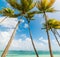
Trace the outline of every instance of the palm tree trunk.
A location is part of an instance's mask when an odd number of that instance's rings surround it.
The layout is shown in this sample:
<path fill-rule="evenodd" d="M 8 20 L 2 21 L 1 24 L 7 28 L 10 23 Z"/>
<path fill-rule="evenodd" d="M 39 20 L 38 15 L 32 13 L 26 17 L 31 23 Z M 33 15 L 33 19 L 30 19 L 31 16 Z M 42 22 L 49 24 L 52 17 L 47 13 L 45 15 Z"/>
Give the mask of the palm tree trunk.
<path fill-rule="evenodd" d="M 49 49 L 50 53 L 50 57 L 54 57 L 53 56 L 51 45 L 49 33 L 48 28 L 47 17 L 46 13 L 44 11 L 45 21 L 47 25 L 46 26 L 46 30 L 48 39 Z"/>
<path fill-rule="evenodd" d="M 55 30 L 58 36 L 60 37 L 60 35 L 57 30 Z"/>
<path fill-rule="evenodd" d="M 32 44 L 33 47 L 36 55 L 36 57 L 39 57 L 38 53 L 35 47 L 32 37 L 30 29 L 30 23 L 28 21 L 28 27 L 31 40 Z"/>
<path fill-rule="evenodd" d="M 1 21 L 0 22 L 1 24 L 5 19 L 6 21 L 7 16 Z"/>
<path fill-rule="evenodd" d="M 6 47 L 1 56 L 2 57 L 6 57 L 6 55 L 11 44 L 14 38 L 17 28 L 20 23 L 20 21 L 19 21 L 16 26 L 14 30 L 10 39 Z"/>
<path fill-rule="evenodd" d="M 51 29 L 52 33 L 53 33 L 58 44 L 60 47 L 60 44 L 54 31 Z"/>

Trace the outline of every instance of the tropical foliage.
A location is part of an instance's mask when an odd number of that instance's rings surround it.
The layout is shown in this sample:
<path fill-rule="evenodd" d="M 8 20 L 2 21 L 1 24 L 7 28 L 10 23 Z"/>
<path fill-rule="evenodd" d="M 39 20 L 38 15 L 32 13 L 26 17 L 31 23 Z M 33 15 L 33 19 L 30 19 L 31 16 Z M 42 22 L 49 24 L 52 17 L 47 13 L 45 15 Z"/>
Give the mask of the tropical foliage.
<path fill-rule="evenodd" d="M 59 26 L 60 22 L 60 21 L 54 19 L 50 19 L 48 20 L 46 13 L 47 12 L 51 13 L 54 12 L 58 11 L 53 8 L 55 7 L 52 7 L 55 1 L 56 0 L 40 0 L 36 3 L 32 0 L 18 0 L 20 1 L 16 0 L 5 0 L 10 4 L 11 8 L 5 8 L 1 10 L 0 9 L 0 13 L 1 15 L 6 17 L 6 18 L 3 19 L 0 23 L 1 23 L 8 17 L 11 18 L 15 18 L 22 17 L 20 18 L 21 20 L 23 16 L 24 18 L 25 17 L 28 23 L 28 27 L 31 41 L 35 52 L 36 56 L 39 57 L 39 56 L 35 47 L 32 36 L 30 28 L 30 21 L 35 19 L 33 18 L 35 14 L 39 14 L 42 13 L 45 18 L 44 29 L 46 29 L 48 40 L 48 41 L 49 46 L 50 56 L 53 57 L 52 49 L 51 46 L 50 39 L 49 30 L 51 30 L 55 37 L 60 47 L 60 44 L 57 38 L 56 33 L 60 38 L 60 34 L 54 29 L 60 29 L 60 24 Z M 13 39 L 14 39 L 15 34 L 18 26 L 20 24 L 20 20 L 17 22 L 19 23 L 17 23 L 15 28 L 8 43 L 1 57 L 6 57 L 6 55 L 11 44 Z M 38 9 L 38 11 L 30 11 L 36 6 Z M 15 11 L 16 10 L 20 13 L 15 13 Z M 56 32 L 55 33 L 55 31 L 56 31 Z"/>
<path fill-rule="evenodd" d="M 37 2 L 37 7 L 40 11 L 45 12 L 43 11 L 48 12 L 54 12 L 56 10 L 51 6 L 54 4 L 55 0 L 42 0 Z"/>
<path fill-rule="evenodd" d="M 28 10 L 32 10 L 30 9 L 34 8 L 35 4 L 33 1 L 34 0 L 21 0 L 19 4 L 17 0 L 7 0 L 7 1 L 13 8 L 18 10 L 18 12 L 19 10 L 21 14 L 25 14 L 26 13 L 30 11 Z"/>
<path fill-rule="evenodd" d="M 50 42 L 50 37 L 48 29 L 48 25 L 47 21 L 48 19 L 46 13 L 47 12 L 52 12 L 50 13 L 57 11 L 52 7 L 55 1 L 56 0 L 39 0 L 37 3 L 36 7 L 42 12 L 44 17 L 45 17 L 45 22 L 47 25 L 46 24 L 46 29 L 48 40 L 49 47 L 50 55 L 52 57 L 53 57 L 52 49 L 51 46 L 51 42 L 50 44 L 51 40 Z"/>
<path fill-rule="evenodd" d="M 53 33 L 58 44 L 60 46 L 59 40 L 58 39 L 56 35 L 58 35 L 59 38 L 60 36 L 60 35 L 57 30 L 58 29 L 60 29 L 60 21 L 55 19 L 50 19 L 47 21 L 48 25 L 48 30 L 49 30 Z M 46 29 L 46 24 L 45 22 L 43 30 L 44 29 Z"/>
<path fill-rule="evenodd" d="M 36 13 L 29 12 L 29 14 L 28 12 L 26 16 L 24 16 L 26 19 L 28 23 L 28 26 L 30 37 L 34 50 L 37 57 L 39 57 L 38 53 L 34 44 L 33 37 L 32 39 L 32 34 L 30 28 L 30 23 L 32 20 L 36 20 L 34 19 L 33 18 L 35 14 Z"/>
<path fill-rule="evenodd" d="M 48 23 L 48 27 L 49 29 L 53 28 L 56 29 L 60 29 L 60 21 L 55 19 L 50 19 L 46 22 Z M 46 27 L 46 24 L 43 25 Z"/>
<path fill-rule="evenodd" d="M 20 0 L 20 2 L 19 4 L 17 0 L 7 0 L 8 3 L 12 6 L 14 10 L 10 9 L 11 8 L 6 8 L 0 11 L 3 16 L 14 17 L 24 16 L 29 15 L 27 16 L 33 17 L 31 14 L 39 13 L 36 11 L 30 13 L 30 10 L 34 8 L 35 7 L 35 3 L 33 3 L 33 0 Z M 9 41 L 1 57 L 6 57 L 6 55 L 10 46 L 15 34 L 17 28 L 20 22 L 19 20 L 15 28 Z M 30 32 L 30 28 L 29 30 L 30 36 L 32 43 L 33 47 L 37 57 L 39 57 L 35 47 L 34 44 L 31 33 Z M 19 11 L 19 14 L 15 14 L 14 11 L 15 9 Z"/>

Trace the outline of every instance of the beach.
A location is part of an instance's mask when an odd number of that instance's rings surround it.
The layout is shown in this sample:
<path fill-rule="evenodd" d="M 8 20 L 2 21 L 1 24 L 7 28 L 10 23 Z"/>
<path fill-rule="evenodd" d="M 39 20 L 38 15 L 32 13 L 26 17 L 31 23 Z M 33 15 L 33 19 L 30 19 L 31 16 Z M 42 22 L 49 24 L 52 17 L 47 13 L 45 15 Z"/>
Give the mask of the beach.
<path fill-rule="evenodd" d="M 32 51 L 9 51 L 6 57 L 36 57 L 35 53 Z M 39 52 L 39 57 L 50 57 L 49 52 L 47 51 L 39 51 L 38 54 Z M 54 52 L 54 57 L 60 57 L 60 52 Z M 1 57 L 2 51 L 0 53 L 0 57 Z"/>

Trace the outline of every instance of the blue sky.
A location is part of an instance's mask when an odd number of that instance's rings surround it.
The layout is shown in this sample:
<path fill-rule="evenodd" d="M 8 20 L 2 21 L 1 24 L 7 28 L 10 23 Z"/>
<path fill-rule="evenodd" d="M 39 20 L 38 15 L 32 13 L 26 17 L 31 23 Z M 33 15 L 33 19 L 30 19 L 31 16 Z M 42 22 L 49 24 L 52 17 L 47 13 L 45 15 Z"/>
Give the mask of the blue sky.
<path fill-rule="evenodd" d="M 33 36 L 34 43 L 37 44 L 35 45 L 36 46 L 37 50 L 48 50 L 48 42 L 47 42 L 47 36 L 45 30 L 41 30 L 43 21 L 44 22 L 43 14 L 36 15 L 34 17 L 35 20 L 34 21 L 31 21 L 31 23 L 30 23 L 30 29 L 31 29 L 32 35 Z M 11 47 L 10 47 L 10 50 L 33 50 L 32 45 L 31 45 L 31 42 L 29 37 L 29 30 L 28 30 L 28 25 L 27 25 L 27 22 L 25 18 L 22 18 L 23 19 L 23 22 L 21 22 L 21 24 L 18 27 L 14 40 L 13 40 Z M 7 43 L 10 38 L 11 34 L 12 34 L 13 28 L 15 27 L 16 24 L 18 19 L 17 18 L 7 18 L 8 20 L 5 20 L 3 23 L 0 24 L 0 38 L 1 40 L 0 40 L 0 50 L 3 50 L 4 49 Z M 51 42 L 52 43 L 52 48 L 53 48 L 53 50 L 60 50 L 60 48 L 59 47 L 57 48 L 58 45 L 57 45 L 57 43 L 55 42 L 56 40 L 54 38 L 51 32 L 50 32 L 51 41 L 53 41 Z M 0 0 L 0 11 L 2 8 L 10 7 L 11 8 L 10 5 L 5 0 Z M 60 20 L 60 18 L 59 19 L 60 15 L 59 14 L 60 14 L 60 12 L 57 13 L 56 11 L 55 13 L 48 13 L 47 15 L 48 15 L 49 18 L 56 18 L 57 19 Z M 53 7 L 55 7 L 55 9 L 59 10 L 60 9 L 60 7 L 59 7 L 60 4 L 59 4 L 60 1 L 59 0 L 56 0 L 56 1 Z M 0 22 L 4 17 L 0 17 Z M 54 47 L 57 47 L 54 49 Z M 36 8 L 34 9 L 35 10 Z M 15 45 L 15 44 L 17 44 Z M 2 38 L 2 39 L 1 38 Z M 4 40 L 3 40 L 4 39 Z M 24 46 L 24 47 L 23 47 Z"/>

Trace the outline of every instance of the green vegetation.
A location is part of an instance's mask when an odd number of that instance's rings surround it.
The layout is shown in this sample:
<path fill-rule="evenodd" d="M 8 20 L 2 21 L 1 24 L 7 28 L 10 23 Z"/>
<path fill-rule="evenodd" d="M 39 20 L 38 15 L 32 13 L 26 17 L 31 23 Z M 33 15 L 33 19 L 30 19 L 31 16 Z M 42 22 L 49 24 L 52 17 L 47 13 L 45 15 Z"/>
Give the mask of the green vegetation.
<path fill-rule="evenodd" d="M 43 30 L 44 29 L 46 29 L 46 26 L 48 23 L 48 30 L 52 30 L 51 31 L 55 37 L 56 40 L 59 46 L 60 46 L 59 40 L 58 39 L 56 35 L 58 35 L 60 38 L 60 35 L 57 30 L 58 29 L 60 29 L 60 21 L 55 19 L 49 19 L 47 22 L 47 24 L 45 22 Z"/>
<path fill-rule="evenodd" d="M 52 48 L 51 48 L 51 41 L 50 40 L 49 30 L 51 29 L 52 32 L 52 31 L 60 47 L 60 45 L 58 39 L 57 40 L 56 33 L 54 32 L 54 30 L 56 31 L 55 29 L 60 29 L 60 21 L 54 19 L 50 19 L 48 21 L 47 14 L 46 13 L 48 12 L 49 13 L 55 12 L 56 10 L 52 7 L 55 1 L 55 0 L 41 0 L 35 3 L 33 0 L 20 0 L 20 3 L 19 4 L 17 0 L 6 0 L 10 5 L 13 9 L 10 8 L 4 8 L 4 9 L 0 10 L 0 14 L 2 14 L 2 16 L 7 16 L 0 23 L 2 23 L 8 16 L 9 18 L 18 18 L 20 16 L 21 18 L 20 19 L 22 19 L 22 17 L 25 17 L 28 23 L 28 29 L 29 29 L 30 39 L 31 39 L 32 45 L 34 49 L 36 55 L 36 57 L 39 57 L 38 53 L 37 52 L 36 48 L 35 48 L 34 42 L 33 42 L 32 34 L 31 34 L 31 30 L 30 30 L 30 22 L 31 20 L 35 20 L 33 18 L 35 14 L 43 14 L 44 17 L 46 17 L 44 19 L 45 20 L 44 29 L 46 29 L 47 37 L 48 37 L 49 51 L 50 51 L 50 56 L 53 57 Z M 8 51 L 10 46 L 14 38 L 18 25 L 20 24 L 21 21 L 19 20 L 18 23 L 16 24 L 16 26 L 10 38 L 9 42 L 8 43 L 3 53 L 3 52 L 1 57 L 6 57 L 6 55 Z M 38 8 L 38 11 L 31 11 L 35 7 Z M 19 14 L 17 14 L 15 13 L 15 10 L 18 10 Z M 57 32 L 58 36 L 60 36 L 59 33 Z M 13 9 L 15 9 L 13 10 Z"/>

